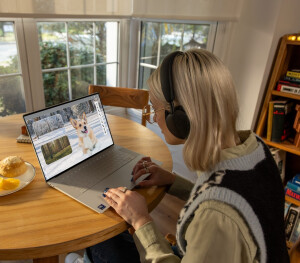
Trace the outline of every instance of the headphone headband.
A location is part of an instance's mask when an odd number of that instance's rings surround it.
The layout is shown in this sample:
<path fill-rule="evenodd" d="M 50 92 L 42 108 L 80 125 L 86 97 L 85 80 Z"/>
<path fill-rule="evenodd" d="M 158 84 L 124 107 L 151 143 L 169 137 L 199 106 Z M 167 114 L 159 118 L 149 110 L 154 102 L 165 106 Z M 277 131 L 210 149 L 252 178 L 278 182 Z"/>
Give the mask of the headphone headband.
<path fill-rule="evenodd" d="M 175 97 L 173 86 L 173 79 L 172 68 L 173 62 L 176 56 L 183 54 L 184 53 L 180 51 L 176 51 L 172 53 L 171 53 L 165 57 L 161 65 L 161 68 L 160 73 L 161 71 L 160 77 L 162 89 L 164 96 L 167 102 L 172 103 Z M 173 103 L 170 107 L 172 108 Z"/>
<path fill-rule="evenodd" d="M 176 56 L 184 54 L 184 53 L 180 51 L 175 51 L 177 52 L 173 52 L 165 57 L 160 67 L 160 78 L 162 91 L 167 102 L 170 104 L 171 110 L 170 112 L 165 109 L 165 118 L 167 127 L 172 134 L 176 137 L 181 139 L 185 139 L 188 137 L 190 126 L 189 120 L 182 106 L 178 106 L 174 107 L 175 92 L 173 86 L 173 75 L 172 71 L 173 71 L 172 67 L 174 60 Z"/>

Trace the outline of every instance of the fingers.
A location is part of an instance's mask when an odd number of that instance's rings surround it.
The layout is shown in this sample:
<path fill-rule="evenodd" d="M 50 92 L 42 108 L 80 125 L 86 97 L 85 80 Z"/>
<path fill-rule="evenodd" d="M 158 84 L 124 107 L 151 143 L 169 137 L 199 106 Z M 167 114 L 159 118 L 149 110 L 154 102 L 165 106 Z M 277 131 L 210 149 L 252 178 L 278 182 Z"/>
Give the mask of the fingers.
<path fill-rule="evenodd" d="M 141 187 L 149 187 L 153 186 L 153 182 L 150 180 L 145 180 L 141 181 L 138 185 Z"/>
<path fill-rule="evenodd" d="M 133 174 L 135 174 L 140 168 L 141 170 L 142 164 L 146 162 L 147 163 L 152 163 L 152 161 L 150 157 L 144 157 L 140 160 L 139 160 L 133 169 L 132 175 Z"/>
<path fill-rule="evenodd" d="M 134 181 L 136 180 L 142 175 L 146 173 L 151 173 L 152 166 L 153 167 L 157 166 L 158 165 L 152 162 L 142 161 L 144 162 L 138 162 L 134 168 L 133 173 L 132 173 Z"/>

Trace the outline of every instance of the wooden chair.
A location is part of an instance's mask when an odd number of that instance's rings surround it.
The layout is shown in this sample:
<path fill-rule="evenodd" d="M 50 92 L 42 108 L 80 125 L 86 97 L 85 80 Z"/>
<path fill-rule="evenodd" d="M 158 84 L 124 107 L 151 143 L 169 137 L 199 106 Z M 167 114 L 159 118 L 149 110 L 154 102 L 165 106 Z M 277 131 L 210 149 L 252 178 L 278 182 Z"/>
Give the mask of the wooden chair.
<path fill-rule="evenodd" d="M 300 263 L 300 237 L 298 240 L 293 246 L 290 250 L 289 253 L 290 259 L 290 263 Z"/>
<path fill-rule="evenodd" d="M 100 94 L 101 101 L 103 105 L 129 108 L 142 109 L 142 117 L 141 124 L 146 126 L 146 122 L 147 116 L 150 111 L 149 100 L 149 91 L 145 90 L 141 90 L 129 88 L 117 87 L 113 87 L 97 85 L 91 85 L 90 84 L 88 94 L 96 93 Z"/>

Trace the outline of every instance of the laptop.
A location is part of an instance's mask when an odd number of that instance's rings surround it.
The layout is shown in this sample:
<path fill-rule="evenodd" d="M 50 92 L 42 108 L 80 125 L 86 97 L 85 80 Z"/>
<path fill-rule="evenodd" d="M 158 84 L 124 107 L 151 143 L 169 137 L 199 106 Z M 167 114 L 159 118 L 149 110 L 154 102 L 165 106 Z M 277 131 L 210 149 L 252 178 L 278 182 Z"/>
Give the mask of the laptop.
<path fill-rule="evenodd" d="M 98 93 L 97 93 L 38 111 L 23 115 L 23 117 L 44 177 L 48 185 L 58 190 L 97 212 L 102 213 L 109 208 L 102 195 L 107 188 L 113 188 L 124 186 L 131 189 L 149 174 L 144 175 L 139 181 L 135 183 L 131 182 L 133 166 L 143 157 L 142 155 L 117 145 L 114 142 L 100 98 Z"/>

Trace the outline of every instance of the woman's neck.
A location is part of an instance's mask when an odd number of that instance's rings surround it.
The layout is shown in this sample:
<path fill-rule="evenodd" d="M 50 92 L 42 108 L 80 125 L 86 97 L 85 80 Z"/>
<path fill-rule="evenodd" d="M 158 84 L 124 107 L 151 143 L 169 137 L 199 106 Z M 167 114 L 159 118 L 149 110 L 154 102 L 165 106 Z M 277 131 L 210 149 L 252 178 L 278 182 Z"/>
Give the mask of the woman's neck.
<path fill-rule="evenodd" d="M 240 144 L 241 144 L 241 142 L 239 137 L 236 133 L 236 135 L 232 134 L 231 136 L 227 136 L 224 140 L 222 144 L 222 149 L 231 148 L 236 146 Z"/>

